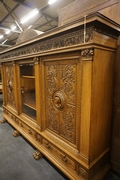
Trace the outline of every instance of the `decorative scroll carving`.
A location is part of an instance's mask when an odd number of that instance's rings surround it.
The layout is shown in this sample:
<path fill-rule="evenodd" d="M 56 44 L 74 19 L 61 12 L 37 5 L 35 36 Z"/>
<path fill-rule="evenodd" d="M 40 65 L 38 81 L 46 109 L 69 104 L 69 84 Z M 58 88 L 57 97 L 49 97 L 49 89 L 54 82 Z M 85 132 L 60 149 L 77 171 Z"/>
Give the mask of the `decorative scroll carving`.
<path fill-rule="evenodd" d="M 74 138 L 75 122 L 75 108 L 69 107 L 69 103 L 71 105 L 72 103 L 75 107 L 76 95 L 76 90 L 75 92 L 76 86 L 76 64 L 72 64 L 68 65 L 62 65 L 60 66 L 61 76 L 60 83 L 61 81 L 61 89 L 64 93 L 65 92 L 67 99 L 67 106 L 66 111 L 63 112 L 62 115 L 61 132 L 60 132 L 62 136 L 63 136 L 67 139 L 73 142 L 74 142 Z"/>
<path fill-rule="evenodd" d="M 24 126 L 22 122 L 20 122 L 20 127 L 23 128 L 24 128 Z"/>
<path fill-rule="evenodd" d="M 91 61 L 94 54 L 94 52 L 93 48 L 89 48 L 91 49 L 85 49 L 81 50 L 81 56 L 84 58 L 82 59 L 88 60 L 86 59 L 90 60 L 91 58 Z"/>
<path fill-rule="evenodd" d="M 14 107 L 16 107 L 15 99 L 14 88 L 14 75 L 13 66 L 11 65 L 7 66 L 6 66 L 5 72 L 6 74 L 6 78 L 7 92 L 7 97 L 8 103 Z"/>
<path fill-rule="evenodd" d="M 32 129 L 30 128 L 29 127 L 28 132 L 31 136 L 33 133 L 32 134 Z"/>
<path fill-rule="evenodd" d="M 37 142 L 41 143 L 41 137 L 38 133 L 34 132 L 34 137 Z"/>
<path fill-rule="evenodd" d="M 67 97 L 67 102 L 73 104 L 75 104 L 75 82 L 76 84 L 75 80 L 76 74 L 75 75 L 76 71 L 76 64 L 72 64 L 68 65 L 61 65 L 60 68 L 60 75 L 61 73 L 60 82 L 61 86 L 60 88 L 64 93 L 65 91 L 65 93 Z"/>
<path fill-rule="evenodd" d="M 19 125 L 19 119 L 17 118 L 15 118 L 15 123 Z"/>
<path fill-rule="evenodd" d="M 46 86 L 46 93 L 47 91 L 46 98 L 47 96 L 46 102 L 47 126 L 49 129 L 55 132 L 61 136 L 74 143 L 75 143 L 75 121 L 76 93 L 76 63 L 72 63 L 74 64 L 53 65 L 55 66 L 51 65 L 46 66 L 46 72 L 45 76 L 47 77 Z"/>
<path fill-rule="evenodd" d="M 51 65 L 47 66 L 46 67 L 46 76 L 47 82 L 46 80 L 47 86 L 46 85 L 47 91 L 47 99 L 48 97 L 47 102 L 48 102 L 47 105 L 48 105 L 47 110 L 48 108 L 47 124 L 48 128 L 56 132 L 57 134 L 58 132 L 59 127 L 58 120 L 58 114 L 57 110 L 56 110 L 53 102 L 52 99 L 54 93 L 58 87 L 58 67 L 56 65 L 52 66 L 54 65 L 49 66 Z"/>
<path fill-rule="evenodd" d="M 73 142 L 74 142 L 75 134 L 75 108 L 73 107 L 69 107 L 69 105 L 66 109 L 66 111 L 62 113 L 62 120 L 63 118 L 61 125 L 61 135 L 65 137 L 67 139 Z"/>
<path fill-rule="evenodd" d="M 16 62 L 14 61 L 13 61 L 12 62 L 14 67 Z"/>
<path fill-rule="evenodd" d="M 40 58 L 36 57 L 34 59 L 34 64 L 39 64 L 39 59 Z"/>
<path fill-rule="evenodd" d="M 80 166 L 79 167 L 79 173 L 78 171 L 79 175 L 80 176 L 84 179 L 88 179 L 88 172 L 84 167 Z"/>
<path fill-rule="evenodd" d="M 47 78 L 47 90 L 48 96 L 52 96 L 54 91 L 58 88 L 58 67 L 56 65 L 52 66 L 54 65 L 50 66 L 47 66 L 46 72 L 47 76 L 46 74 Z"/>
<path fill-rule="evenodd" d="M 27 47 L 22 47 L 13 51 L 9 52 L 4 55 L 1 55 L 1 59 L 3 60 L 6 59 L 10 59 L 15 58 L 21 56 L 30 55 L 30 54 L 34 55 L 36 53 L 60 48 L 70 46 L 84 43 L 84 32 L 83 28 L 82 30 L 75 29 L 72 31 L 71 29 L 71 32 L 65 32 L 68 34 L 62 35 L 57 35 L 57 37 L 51 38 L 48 40 L 41 41 L 34 43 L 36 44 L 31 45 L 27 45 Z M 93 40 L 93 35 L 94 27 L 92 26 L 86 29 L 86 42 L 89 42 Z"/>
<path fill-rule="evenodd" d="M 18 131 L 16 130 L 14 130 L 13 135 L 15 137 L 19 136 L 20 135 Z"/>
<path fill-rule="evenodd" d="M 59 121 L 58 117 L 58 113 L 56 109 L 53 104 L 53 101 L 49 99 L 48 100 L 48 116 L 47 120 L 48 128 L 56 132 L 57 134 L 59 129 L 59 125 L 58 121 Z"/>
<path fill-rule="evenodd" d="M 34 159 L 37 160 L 41 158 L 42 156 L 41 151 L 40 153 L 37 149 L 33 154 Z"/>
<path fill-rule="evenodd" d="M 10 93 L 11 93 L 13 89 L 13 85 L 11 80 L 8 80 L 8 84 L 7 85 L 9 94 Z"/>

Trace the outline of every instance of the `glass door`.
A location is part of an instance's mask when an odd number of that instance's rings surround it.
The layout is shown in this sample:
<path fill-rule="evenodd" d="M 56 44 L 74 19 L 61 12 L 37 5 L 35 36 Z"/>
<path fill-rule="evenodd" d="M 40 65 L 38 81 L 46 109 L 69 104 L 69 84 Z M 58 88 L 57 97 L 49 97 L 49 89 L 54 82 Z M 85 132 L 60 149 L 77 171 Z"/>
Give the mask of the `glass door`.
<path fill-rule="evenodd" d="M 35 88 L 35 74 L 34 63 L 28 63 L 24 64 L 20 64 L 20 68 L 21 84 L 20 82 L 21 86 L 21 90 L 22 104 L 22 112 L 31 118 L 35 120 L 36 120 L 36 105 Z"/>

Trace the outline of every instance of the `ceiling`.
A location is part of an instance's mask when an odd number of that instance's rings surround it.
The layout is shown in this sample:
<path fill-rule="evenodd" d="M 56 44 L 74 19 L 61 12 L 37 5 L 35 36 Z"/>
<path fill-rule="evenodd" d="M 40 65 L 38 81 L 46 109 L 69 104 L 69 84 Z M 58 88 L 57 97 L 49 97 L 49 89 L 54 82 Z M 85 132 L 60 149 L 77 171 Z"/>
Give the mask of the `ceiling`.
<path fill-rule="evenodd" d="M 58 26 L 58 9 L 62 8 L 69 4 L 73 2 L 75 0 L 56 0 L 53 4 L 49 5 L 48 2 L 50 0 L 0 0 L 0 51 L 13 45 L 17 43 L 16 42 L 20 34 L 26 29 L 31 27 L 31 28 L 36 30 L 39 31 L 45 32 L 49 30 Z M 29 13 L 36 8 L 39 10 L 39 13 L 25 23 L 23 24 L 21 24 L 21 19 Z M 12 26 L 16 26 L 16 29 L 12 30 L 11 31 Z M 6 34 L 9 29 L 11 33 L 7 34 Z"/>

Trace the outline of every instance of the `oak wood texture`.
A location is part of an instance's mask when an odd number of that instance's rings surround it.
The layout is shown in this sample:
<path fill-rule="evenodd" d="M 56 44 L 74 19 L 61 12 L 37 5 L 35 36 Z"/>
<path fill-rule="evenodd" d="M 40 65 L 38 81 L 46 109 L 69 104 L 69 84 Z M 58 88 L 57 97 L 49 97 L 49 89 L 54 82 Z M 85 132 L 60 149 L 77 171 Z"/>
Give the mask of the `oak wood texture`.
<path fill-rule="evenodd" d="M 119 19 L 119 10 L 118 6 L 120 5 L 119 0 L 103 0 L 99 1 L 91 0 L 85 0 L 84 2 L 80 0 L 75 0 L 77 1 L 74 1 L 70 4 L 58 10 L 59 18 L 59 26 L 66 24 L 66 23 L 74 21 L 79 18 L 82 17 L 86 18 L 91 13 L 100 11 L 103 15 L 105 15 L 113 20 L 118 23 L 120 22 Z"/>
<path fill-rule="evenodd" d="M 43 154 L 71 179 L 102 180 L 106 174 L 110 167 L 109 163 L 110 137 L 112 110 L 113 92 L 114 66 L 115 54 L 117 45 L 118 25 L 97 13 L 91 16 L 87 20 L 87 24 L 86 37 L 84 37 L 83 21 L 81 20 L 71 23 L 67 26 L 60 27 L 33 40 L 17 45 L 13 48 L 6 50 L 0 54 L 0 61 L 2 62 L 3 82 L 3 94 L 4 98 L 3 109 L 3 118 L 11 124 L 21 134 L 31 143 L 34 145 L 40 154 Z M 21 75 L 21 66 L 26 64 L 28 65 L 33 64 L 34 74 L 31 78 L 26 74 Z M 24 99 L 21 91 L 25 90 L 31 93 L 31 89 L 35 91 L 35 105 L 33 109 L 32 101 L 32 94 L 27 98 L 24 92 Z"/>

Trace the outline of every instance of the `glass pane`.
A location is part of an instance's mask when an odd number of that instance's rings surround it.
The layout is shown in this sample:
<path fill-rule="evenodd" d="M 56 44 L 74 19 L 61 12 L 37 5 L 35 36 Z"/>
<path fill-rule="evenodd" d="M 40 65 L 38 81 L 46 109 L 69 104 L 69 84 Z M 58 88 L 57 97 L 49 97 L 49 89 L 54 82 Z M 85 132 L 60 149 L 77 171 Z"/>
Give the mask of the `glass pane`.
<path fill-rule="evenodd" d="M 34 76 L 35 74 L 34 68 L 34 64 L 30 63 L 31 64 L 24 64 L 20 65 L 20 68 L 21 76 Z"/>
<path fill-rule="evenodd" d="M 20 65 L 20 69 L 21 81 L 21 89 L 22 105 L 22 112 L 30 117 L 34 119 L 36 119 L 36 105 L 35 88 L 35 79 L 34 64 L 30 63 L 32 64 L 24 64 Z"/>

